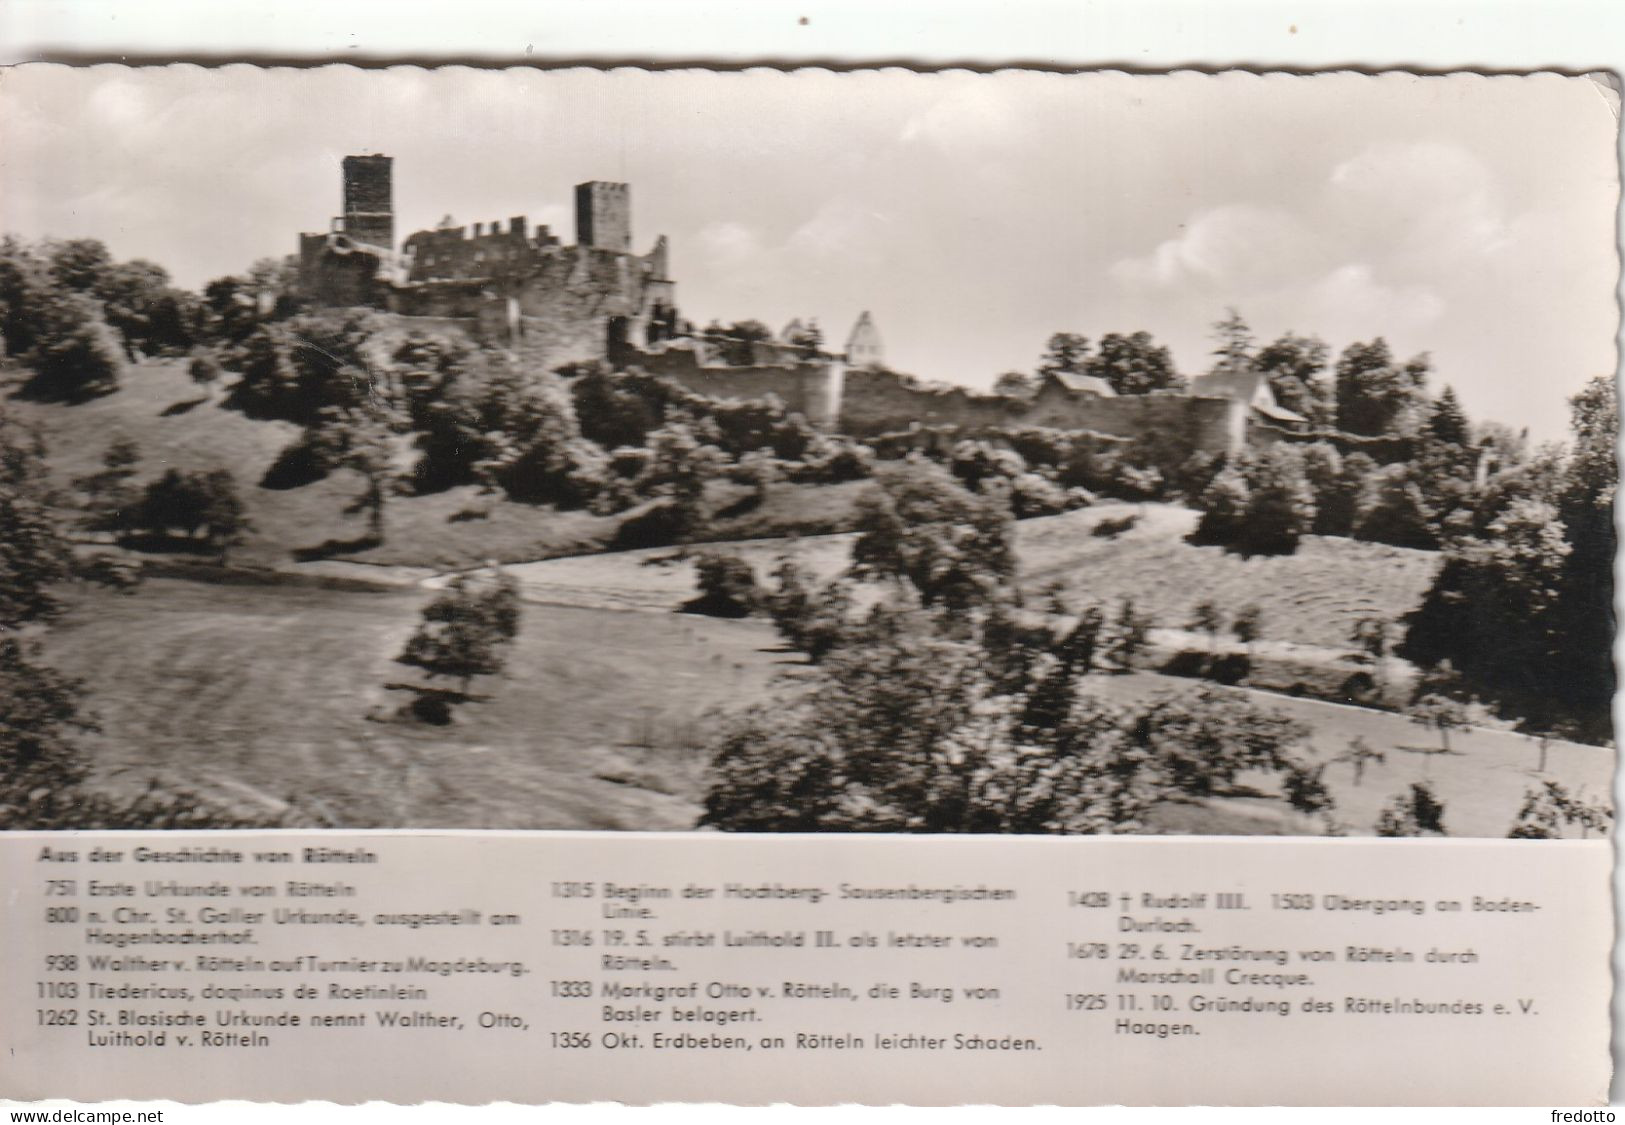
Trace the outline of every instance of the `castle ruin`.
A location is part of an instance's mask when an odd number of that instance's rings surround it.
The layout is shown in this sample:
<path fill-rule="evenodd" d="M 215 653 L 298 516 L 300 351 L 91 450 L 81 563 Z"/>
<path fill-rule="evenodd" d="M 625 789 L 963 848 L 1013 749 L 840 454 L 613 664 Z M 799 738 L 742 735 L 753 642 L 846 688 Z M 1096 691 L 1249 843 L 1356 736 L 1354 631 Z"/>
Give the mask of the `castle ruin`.
<path fill-rule="evenodd" d="M 391 156 L 355 154 L 342 161 L 343 209 L 324 232 L 300 235 L 299 284 L 302 297 L 315 305 L 376 307 L 428 328 L 454 329 L 482 342 L 522 348 L 549 367 L 594 360 L 668 376 L 696 392 L 718 398 L 776 398 L 817 426 L 865 437 L 949 427 L 968 433 L 1034 426 L 1089 431 L 1116 438 L 1175 437 L 1194 449 L 1217 453 L 1304 436 L 1308 421 L 1278 405 L 1264 376 L 1249 371 L 1196 376 L 1189 391 L 1117 396 L 1103 380 L 1082 375 L 1050 374 L 1029 400 L 922 382 L 886 368 L 881 336 L 869 311 L 861 313 L 840 353 L 806 345 L 808 328 L 798 318 L 770 341 L 718 341 L 692 331 L 679 319 L 665 235 L 642 256 L 633 252 L 629 185 L 591 180 L 574 189 L 575 243 L 568 246 L 544 224 L 532 228 L 524 215 L 465 226 L 446 216 L 435 228 L 412 233 L 396 248 Z"/>

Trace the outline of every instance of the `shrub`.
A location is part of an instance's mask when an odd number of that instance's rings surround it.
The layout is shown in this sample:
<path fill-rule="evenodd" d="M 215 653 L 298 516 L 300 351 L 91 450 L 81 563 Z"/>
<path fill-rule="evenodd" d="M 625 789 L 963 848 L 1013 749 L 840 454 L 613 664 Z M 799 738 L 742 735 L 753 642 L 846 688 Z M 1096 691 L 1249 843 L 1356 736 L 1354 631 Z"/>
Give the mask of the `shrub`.
<path fill-rule="evenodd" d="M 859 500 L 856 523 L 858 537 L 853 547 L 853 574 L 894 581 L 913 588 L 925 606 L 961 609 L 985 603 L 1015 572 L 1008 501 L 999 493 L 971 495 L 940 468 L 925 462 L 909 462 L 888 472 Z"/>
<path fill-rule="evenodd" d="M 1251 502 L 1251 490 L 1246 478 L 1236 466 L 1228 466 L 1215 476 L 1200 496 L 1198 505 L 1202 514 L 1191 541 L 1201 545 L 1225 545 L 1236 541 L 1242 533 L 1246 514 Z"/>
<path fill-rule="evenodd" d="M 1410 837 L 1428 835 L 1449 835 L 1443 823 L 1444 805 L 1437 800 L 1429 786 L 1424 783 L 1413 783 L 1407 792 L 1395 796 L 1381 812 L 1375 828 L 1376 835 L 1383 837 Z"/>
<path fill-rule="evenodd" d="M 1526 790 L 1523 803 L 1508 834 L 1509 838 L 1536 839 L 1562 839 L 1564 827 L 1580 827 L 1582 837 L 1588 837 L 1592 830 L 1606 836 L 1612 824 L 1615 815 L 1607 803 L 1588 803 L 1570 794 L 1566 787 L 1557 782 L 1545 781 L 1540 786 Z"/>
<path fill-rule="evenodd" d="M 1312 768 L 1300 763 L 1291 763 L 1285 770 L 1282 785 L 1289 804 L 1296 810 L 1311 815 L 1332 808 L 1334 803 L 1329 790 L 1323 781 L 1324 765 Z"/>
<path fill-rule="evenodd" d="M 730 618 L 743 618 L 754 612 L 761 599 L 754 571 L 750 564 L 735 555 L 711 553 L 701 554 L 697 562 L 697 577 L 700 595 L 683 606 L 685 612 Z"/>
<path fill-rule="evenodd" d="M 1311 531 L 1316 511 L 1314 495 L 1305 476 L 1302 459 L 1290 446 L 1276 446 L 1251 463 L 1248 472 L 1250 493 L 1239 531 L 1231 543 L 1247 554 L 1289 554 L 1296 550 L 1300 538 Z"/>
<path fill-rule="evenodd" d="M 419 668 L 433 678 L 443 676 L 460 681 L 465 695 L 474 676 L 496 674 L 505 666 L 504 647 L 518 635 L 520 608 L 517 581 L 499 569 L 493 577 L 477 578 L 462 573 L 451 580 L 445 591 L 422 611 L 422 621 L 397 659 L 400 663 Z"/>
<path fill-rule="evenodd" d="M 222 378 L 223 370 L 218 360 L 212 354 L 204 353 L 193 356 L 188 365 L 189 378 L 207 392 L 212 386 Z"/>
<path fill-rule="evenodd" d="M 1078 503 L 1077 490 L 1066 490 L 1038 473 L 1022 473 L 1010 482 L 1009 497 L 1012 514 L 1017 520 L 1061 513 L 1083 505 Z"/>
<path fill-rule="evenodd" d="M 49 305 L 37 328 L 37 338 L 31 358 L 36 375 L 29 388 L 44 397 L 77 402 L 116 391 L 126 365 L 125 351 L 115 331 L 104 321 L 97 303 L 88 297 L 75 293 L 62 295 Z"/>

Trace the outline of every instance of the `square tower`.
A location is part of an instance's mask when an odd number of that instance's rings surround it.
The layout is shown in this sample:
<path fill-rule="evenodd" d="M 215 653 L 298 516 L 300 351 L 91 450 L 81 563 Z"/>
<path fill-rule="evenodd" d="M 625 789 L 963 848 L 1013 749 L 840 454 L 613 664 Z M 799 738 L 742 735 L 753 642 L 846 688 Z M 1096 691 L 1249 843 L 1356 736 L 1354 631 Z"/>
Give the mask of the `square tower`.
<path fill-rule="evenodd" d="M 575 191 L 577 245 L 627 253 L 631 244 L 629 186 L 624 183 L 593 181 L 576 185 Z"/>
<path fill-rule="evenodd" d="M 351 155 L 343 159 L 343 204 L 342 231 L 358 242 L 394 250 L 394 223 L 392 193 L 392 157 L 379 155 Z"/>

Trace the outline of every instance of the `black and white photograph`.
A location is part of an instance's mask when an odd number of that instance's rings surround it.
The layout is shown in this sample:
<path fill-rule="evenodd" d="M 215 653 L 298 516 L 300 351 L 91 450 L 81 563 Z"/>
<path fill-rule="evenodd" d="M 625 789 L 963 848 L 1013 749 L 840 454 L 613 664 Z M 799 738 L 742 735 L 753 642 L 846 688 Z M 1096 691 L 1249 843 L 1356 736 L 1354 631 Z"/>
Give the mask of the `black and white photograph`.
<path fill-rule="evenodd" d="M 0 83 L 0 827 L 11 829 L 488 829 L 824 833 L 1597 839 L 1611 834 L 1619 90 L 1609 79 L 1574 75 L 1285 73 L 200 67 L 12 66 Z"/>

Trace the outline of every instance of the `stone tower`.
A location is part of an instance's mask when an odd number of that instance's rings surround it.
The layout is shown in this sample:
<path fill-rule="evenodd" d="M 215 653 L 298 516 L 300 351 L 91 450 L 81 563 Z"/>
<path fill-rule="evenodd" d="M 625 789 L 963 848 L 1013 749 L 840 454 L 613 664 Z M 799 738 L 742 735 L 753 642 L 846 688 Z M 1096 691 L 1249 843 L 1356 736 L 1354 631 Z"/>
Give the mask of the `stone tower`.
<path fill-rule="evenodd" d="M 353 155 L 345 157 L 342 163 L 343 179 L 343 201 L 342 232 L 358 242 L 394 251 L 394 221 L 392 195 L 392 157 L 378 155 L 365 156 Z"/>
<path fill-rule="evenodd" d="M 629 186 L 624 183 L 594 181 L 576 185 L 575 192 L 577 246 L 609 250 L 621 253 L 630 253 L 631 240 Z"/>
<path fill-rule="evenodd" d="M 869 312 L 863 311 L 853 327 L 846 345 L 846 363 L 853 368 L 880 368 L 884 362 L 884 353 L 882 341 Z"/>

